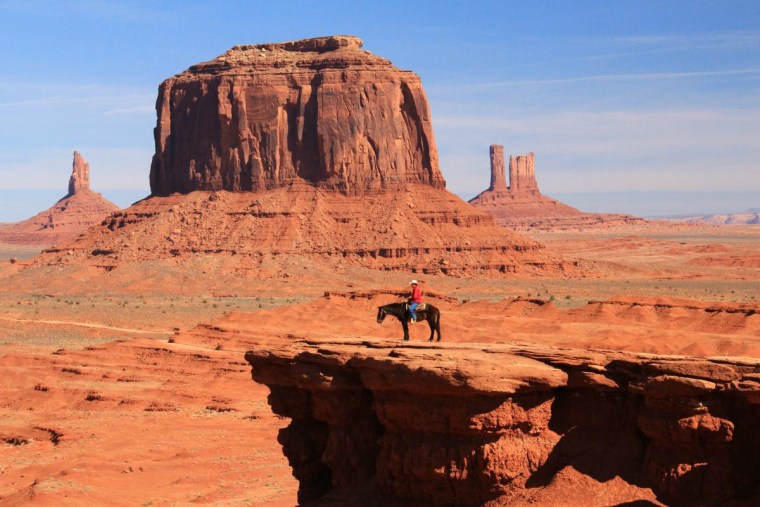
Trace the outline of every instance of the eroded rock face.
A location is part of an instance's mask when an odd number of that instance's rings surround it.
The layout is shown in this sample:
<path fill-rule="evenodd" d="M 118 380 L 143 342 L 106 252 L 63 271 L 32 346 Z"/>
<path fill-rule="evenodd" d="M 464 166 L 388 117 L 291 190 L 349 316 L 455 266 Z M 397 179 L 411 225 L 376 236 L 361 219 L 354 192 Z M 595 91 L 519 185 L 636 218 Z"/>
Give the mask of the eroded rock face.
<path fill-rule="evenodd" d="M 509 192 L 515 195 L 526 194 L 540 195 L 536 181 L 535 172 L 534 152 L 524 155 L 510 156 L 509 170 L 510 182 Z"/>
<path fill-rule="evenodd" d="M 399 70 L 387 60 L 362 50 L 362 40 L 351 36 L 333 36 L 284 43 L 236 46 L 212 61 L 196 65 L 160 84 L 157 104 L 158 122 L 155 131 L 156 152 L 151 167 L 151 189 L 154 196 L 203 190 L 252 191 L 279 187 L 298 179 L 329 189 L 355 195 L 416 183 L 443 189 L 445 182 L 440 172 L 427 100 L 418 76 L 411 72 Z"/>
<path fill-rule="evenodd" d="M 274 412 L 293 419 L 279 439 L 300 483 L 299 500 L 303 502 L 351 490 L 383 495 L 389 500 L 424 505 L 490 505 L 529 500 L 532 489 L 549 483 L 567 466 L 603 482 L 616 478 L 654 491 L 665 503 L 685 505 L 724 504 L 757 496 L 755 480 L 760 472 L 760 440 L 755 431 L 760 423 L 760 360 L 705 359 L 503 345 L 422 345 L 418 344 L 297 341 L 246 353 L 254 380 L 271 387 L 269 401 Z"/>
<path fill-rule="evenodd" d="M 90 190 L 90 180 L 89 165 L 77 151 L 74 151 L 74 154 L 72 174 L 69 180 L 68 192 L 68 196 L 71 196 L 77 193 Z"/>

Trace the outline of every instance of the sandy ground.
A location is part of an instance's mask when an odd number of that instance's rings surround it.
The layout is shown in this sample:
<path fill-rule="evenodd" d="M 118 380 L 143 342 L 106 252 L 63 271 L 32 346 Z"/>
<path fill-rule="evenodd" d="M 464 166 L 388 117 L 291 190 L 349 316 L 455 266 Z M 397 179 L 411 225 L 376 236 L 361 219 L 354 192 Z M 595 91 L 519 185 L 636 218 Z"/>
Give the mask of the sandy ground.
<path fill-rule="evenodd" d="M 241 358 L 247 347 L 244 331 L 275 341 L 301 336 L 310 338 L 401 339 L 399 322 L 375 323 L 377 306 L 398 299 L 380 289 L 404 289 L 411 275 L 423 278 L 423 289 L 455 298 L 428 298 L 443 310 L 443 341 L 547 343 L 559 346 L 635 350 L 665 354 L 760 356 L 760 307 L 760 227 L 697 228 L 605 231 L 593 233 L 540 233 L 533 236 L 557 253 L 594 262 L 604 276 L 596 278 L 491 279 L 482 280 L 351 270 L 332 274 L 317 270 L 304 275 L 268 280 L 228 280 L 198 273 L 194 283 L 176 284 L 141 282 L 94 286 L 86 280 L 58 282 L 52 269 L 30 289 L 3 284 L 17 274 L 34 249 L 0 246 L 0 421 L 0 502 L 4 505 L 185 505 L 191 503 L 221 505 L 294 505 L 297 485 L 276 441 L 277 430 L 288 423 L 272 415 L 266 403 L 267 390 L 250 381 L 250 370 Z M 240 330 L 225 342 L 197 324 Z M 424 323 L 411 327 L 412 340 L 427 340 L 429 331 Z M 355 292 L 324 297 L 324 291 Z M 214 290 L 199 290 L 207 280 Z"/>

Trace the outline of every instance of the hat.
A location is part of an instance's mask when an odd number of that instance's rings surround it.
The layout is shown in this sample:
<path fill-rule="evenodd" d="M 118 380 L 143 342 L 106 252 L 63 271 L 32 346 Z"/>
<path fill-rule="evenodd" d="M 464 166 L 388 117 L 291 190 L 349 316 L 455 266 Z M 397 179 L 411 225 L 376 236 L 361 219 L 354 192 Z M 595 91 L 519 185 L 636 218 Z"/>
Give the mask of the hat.
<path fill-rule="evenodd" d="M 413 284 L 418 284 L 418 281 L 416 279 L 412 279 L 414 280 L 411 280 L 410 285 Z"/>

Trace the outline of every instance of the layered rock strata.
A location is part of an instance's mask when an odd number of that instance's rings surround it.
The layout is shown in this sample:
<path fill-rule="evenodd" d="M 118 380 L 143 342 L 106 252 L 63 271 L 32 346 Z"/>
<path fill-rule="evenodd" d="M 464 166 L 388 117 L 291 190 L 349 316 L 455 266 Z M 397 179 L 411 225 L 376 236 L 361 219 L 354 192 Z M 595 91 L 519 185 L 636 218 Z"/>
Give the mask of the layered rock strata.
<path fill-rule="evenodd" d="M 272 344 L 245 353 L 255 381 L 270 387 L 269 402 L 274 412 L 293 419 L 278 438 L 300 484 L 299 501 L 346 498 L 358 501 L 381 498 L 384 505 L 497 505 L 535 501 L 539 491 L 569 467 L 602 483 L 616 478 L 644 490 L 651 488 L 659 500 L 672 505 L 749 505 L 760 496 L 755 478 L 760 474 L 760 442 L 756 430 L 760 421 L 760 360 L 745 358 L 699 358 L 505 345 L 452 344 L 438 345 L 305 340 Z M 596 491 L 585 489 L 578 501 L 597 501 Z"/>
<path fill-rule="evenodd" d="M 26 220 L 0 231 L 0 242 L 19 244 L 30 244 L 53 245 L 63 243 L 75 238 L 94 224 L 99 223 L 107 216 L 120 208 L 106 199 L 100 194 L 90 190 L 90 178 L 89 165 L 79 152 L 75 151 L 73 157 L 72 173 L 69 180 L 68 193 L 50 208 Z"/>
<path fill-rule="evenodd" d="M 538 187 L 535 175 L 535 158 L 532 152 L 525 155 L 509 156 L 509 183 L 505 178 L 505 163 L 503 145 L 490 145 L 491 181 L 489 188 L 468 202 L 494 217 L 498 223 L 509 227 L 523 230 L 538 229 L 571 229 L 618 225 L 643 224 L 644 220 L 629 215 L 611 214 L 585 213 L 542 194 Z"/>
<path fill-rule="evenodd" d="M 532 275 L 550 272 L 569 275 L 578 271 L 577 264 L 546 252 L 539 243 L 496 226 L 491 217 L 474 209 L 450 193 L 423 185 L 412 186 L 403 191 L 375 195 L 347 196 L 300 183 L 260 193 L 204 192 L 147 199 L 111 216 L 74 243 L 59 249 L 50 249 L 37 258 L 35 264 L 70 265 L 83 263 L 113 269 L 125 263 L 162 259 L 180 260 L 197 255 L 214 255 L 224 264 L 247 264 L 249 276 L 272 276 L 263 266 L 277 266 L 277 273 L 284 274 L 293 269 L 286 266 L 317 263 L 326 266 L 357 265 L 375 269 L 462 276 L 484 273 L 515 275 Z"/>
<path fill-rule="evenodd" d="M 413 184 L 442 188 L 446 185 L 439 169 L 428 103 L 418 76 L 410 71 L 402 71 L 383 58 L 362 50 L 362 40 L 352 36 L 332 36 L 282 43 L 236 46 L 212 61 L 196 65 L 162 83 L 156 105 L 158 120 L 155 135 L 156 152 L 152 161 L 150 181 L 153 196 L 202 190 L 252 191 L 281 187 L 297 180 L 353 195 Z"/>

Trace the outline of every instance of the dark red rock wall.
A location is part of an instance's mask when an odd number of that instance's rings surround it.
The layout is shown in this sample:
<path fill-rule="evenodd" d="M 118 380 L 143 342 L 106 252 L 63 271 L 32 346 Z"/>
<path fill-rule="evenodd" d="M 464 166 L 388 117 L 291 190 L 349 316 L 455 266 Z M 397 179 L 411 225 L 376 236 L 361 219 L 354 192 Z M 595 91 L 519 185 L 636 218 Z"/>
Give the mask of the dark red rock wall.
<path fill-rule="evenodd" d="M 347 194 L 360 194 L 415 183 L 444 188 L 445 182 L 440 173 L 427 100 L 418 76 L 411 72 L 399 70 L 387 61 L 360 49 L 361 41 L 353 37 L 332 37 L 287 43 L 236 47 L 215 60 L 196 66 L 161 83 L 157 104 L 158 122 L 155 131 L 156 150 L 151 169 L 151 189 L 154 195 L 205 190 L 251 191 L 278 187 L 299 179 Z"/>

